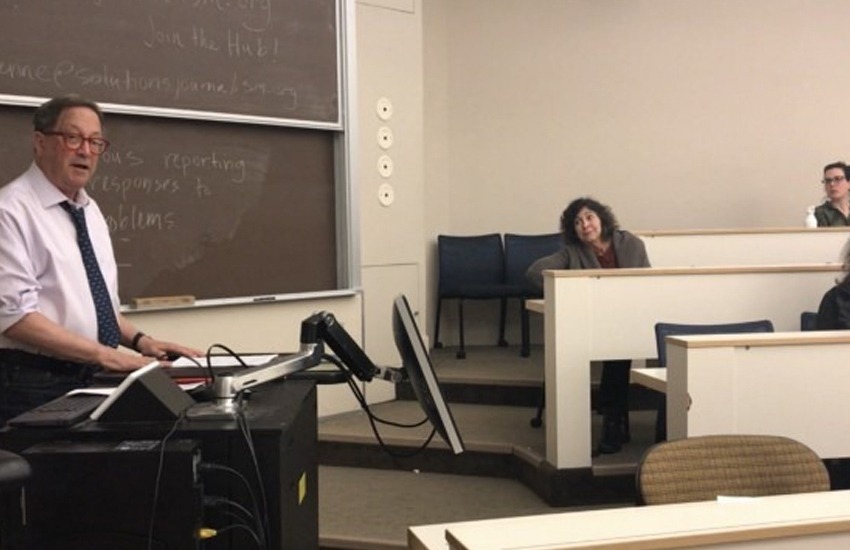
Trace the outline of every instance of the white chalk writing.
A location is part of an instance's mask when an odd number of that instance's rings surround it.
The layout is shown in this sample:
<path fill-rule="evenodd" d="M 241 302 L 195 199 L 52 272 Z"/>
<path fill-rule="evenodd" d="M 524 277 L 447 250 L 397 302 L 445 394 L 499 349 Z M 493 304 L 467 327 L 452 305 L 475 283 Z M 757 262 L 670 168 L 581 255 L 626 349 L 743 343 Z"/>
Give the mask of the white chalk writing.
<path fill-rule="evenodd" d="M 173 229 L 176 223 L 176 213 L 169 211 L 146 210 L 134 204 L 131 205 L 119 204 L 116 214 L 104 214 L 110 231 L 115 232 L 138 231 L 167 231 Z"/>
<path fill-rule="evenodd" d="M 195 170 L 202 170 L 222 172 L 230 174 L 232 182 L 238 183 L 246 181 L 246 164 L 244 159 L 229 158 L 214 151 L 206 154 L 189 154 L 171 153 L 164 155 L 163 164 L 166 169 L 179 171 L 184 176 Z"/>

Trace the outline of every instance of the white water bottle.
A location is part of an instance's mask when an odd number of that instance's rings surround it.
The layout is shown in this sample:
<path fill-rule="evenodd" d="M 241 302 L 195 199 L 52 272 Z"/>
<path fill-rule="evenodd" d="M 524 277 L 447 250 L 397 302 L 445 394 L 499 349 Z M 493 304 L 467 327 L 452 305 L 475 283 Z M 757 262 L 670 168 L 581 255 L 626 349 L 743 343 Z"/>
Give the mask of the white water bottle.
<path fill-rule="evenodd" d="M 816 208 L 813 206 L 809 206 L 807 210 L 807 214 L 805 220 L 805 227 L 810 228 L 816 228 L 818 224 L 817 225 L 817 220 L 814 213 Z"/>

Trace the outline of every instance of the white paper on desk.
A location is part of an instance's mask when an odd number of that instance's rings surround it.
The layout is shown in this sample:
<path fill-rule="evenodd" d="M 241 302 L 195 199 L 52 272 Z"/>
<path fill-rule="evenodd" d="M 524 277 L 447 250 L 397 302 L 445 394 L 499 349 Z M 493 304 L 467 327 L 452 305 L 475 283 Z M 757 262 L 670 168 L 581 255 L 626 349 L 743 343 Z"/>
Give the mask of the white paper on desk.
<path fill-rule="evenodd" d="M 69 391 L 66 395 L 95 395 L 108 396 L 112 394 L 117 387 L 91 387 L 89 388 L 80 388 Z M 193 382 L 191 383 L 179 383 L 180 388 L 186 391 L 194 389 L 204 384 L 204 382 Z"/>
<path fill-rule="evenodd" d="M 66 395 L 96 395 L 109 396 L 117 387 L 88 387 L 86 388 L 80 388 L 69 391 Z"/>
<path fill-rule="evenodd" d="M 243 365 L 234 356 L 214 356 L 210 358 L 210 365 L 214 368 L 237 367 Z M 184 357 L 180 357 L 172 363 L 171 368 L 198 368 L 198 363 L 202 367 L 206 368 L 207 364 L 207 357 L 201 357 L 194 358 L 197 364 L 191 359 Z M 249 367 L 258 366 L 278 357 L 276 354 L 268 354 L 264 355 L 247 355 L 241 358 L 245 365 Z"/>

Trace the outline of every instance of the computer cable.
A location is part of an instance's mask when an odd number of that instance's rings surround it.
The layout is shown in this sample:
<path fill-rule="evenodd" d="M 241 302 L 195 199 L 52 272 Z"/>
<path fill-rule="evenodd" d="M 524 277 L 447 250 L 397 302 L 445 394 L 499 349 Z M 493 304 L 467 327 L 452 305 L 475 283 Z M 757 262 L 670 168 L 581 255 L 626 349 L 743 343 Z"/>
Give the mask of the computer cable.
<path fill-rule="evenodd" d="M 241 481 L 250 499 L 252 507 L 254 511 L 253 513 L 248 512 L 256 527 L 255 533 L 263 531 L 263 525 L 261 521 L 260 509 L 255 492 L 247 478 L 242 473 L 235 469 L 225 465 L 207 462 L 201 462 L 198 467 L 200 474 L 218 472 L 233 476 Z M 217 498 L 224 498 L 222 497 L 214 497 Z"/>
<path fill-rule="evenodd" d="M 427 416 L 423 420 L 412 423 L 401 423 L 384 419 L 374 414 L 368 404 L 362 391 L 338 358 L 332 355 L 324 354 L 322 358 L 348 374 L 347 379 L 348 385 L 364 412 L 371 417 L 377 422 L 395 427 L 406 428 L 413 428 L 421 426 L 428 422 Z"/>
<path fill-rule="evenodd" d="M 260 506 L 256 513 L 262 524 L 262 529 L 260 530 L 261 540 L 265 549 L 270 535 L 269 528 L 268 508 L 266 495 L 263 481 L 251 433 L 245 416 L 243 407 L 238 406 L 236 416 L 237 425 L 242 434 L 249 452 L 255 475 L 260 499 Z M 237 398 L 241 400 L 241 394 L 237 394 Z"/>
<path fill-rule="evenodd" d="M 261 527 L 257 515 L 259 508 L 258 502 L 254 490 L 246 477 L 242 473 L 235 469 L 228 466 L 214 463 L 205 462 L 201 462 L 198 467 L 200 473 L 210 473 L 221 472 L 235 477 L 241 481 L 251 501 L 254 512 L 252 515 L 258 527 Z"/>
<path fill-rule="evenodd" d="M 246 508 L 237 502 L 220 496 L 204 496 L 203 501 L 205 508 L 214 508 L 227 507 L 232 508 L 240 513 L 237 513 L 227 509 L 222 512 L 222 515 L 236 520 L 235 522 L 216 528 L 206 527 L 206 538 L 212 538 L 233 529 L 243 529 L 250 534 L 255 543 L 258 548 L 264 548 L 260 537 L 255 529 L 251 524 L 259 525 L 251 512 Z"/>
<path fill-rule="evenodd" d="M 244 530 L 249 533 L 259 549 L 265 549 L 266 547 L 257 536 L 257 533 L 247 525 L 236 523 L 235 524 L 231 524 L 220 529 L 216 529 L 211 533 L 208 532 L 206 538 L 210 538 L 224 534 L 230 531 L 239 530 Z"/>
<path fill-rule="evenodd" d="M 256 517 L 243 505 L 231 499 L 225 497 L 213 495 L 205 495 L 203 498 L 203 503 L 205 507 L 212 508 L 230 507 L 236 510 L 235 512 L 226 509 L 223 513 L 238 520 L 242 523 L 249 525 L 252 523 L 256 524 Z"/>
<path fill-rule="evenodd" d="M 217 343 L 209 346 L 206 355 L 208 366 L 212 365 L 211 364 L 211 360 L 213 349 L 221 349 L 225 351 L 230 356 L 237 360 L 241 366 L 247 369 L 249 367 L 241 357 L 240 355 L 224 344 Z"/>
<path fill-rule="evenodd" d="M 204 383 L 196 388 L 189 390 L 189 394 L 197 401 L 211 401 L 215 399 L 214 390 L 216 375 L 213 366 L 213 349 L 220 348 L 224 350 L 231 356 L 236 359 L 243 368 L 250 368 L 243 359 L 235 352 L 223 344 L 213 344 L 207 350 L 205 356 L 205 364 L 203 364 L 194 357 L 183 355 L 180 356 L 190 361 L 200 369 L 206 369 L 208 374 L 204 377 Z"/>
<path fill-rule="evenodd" d="M 156 476 L 154 486 L 154 490 L 149 523 L 147 542 L 147 550 L 152 550 L 153 546 L 153 539 L 159 493 L 165 457 L 166 443 L 176 431 L 179 424 L 185 417 L 185 410 L 179 414 L 169 430 L 160 442 L 160 450 Z"/>
<path fill-rule="evenodd" d="M 394 450 L 387 446 L 380 434 L 377 426 L 377 422 L 398 427 L 407 428 L 412 428 L 420 426 L 427 422 L 427 417 L 421 421 L 413 424 L 404 424 L 385 420 L 374 415 L 362 392 L 350 375 L 347 379 L 349 387 L 362 408 L 366 414 L 375 437 L 383 451 L 395 458 L 410 458 L 414 457 L 423 451 L 430 443 L 436 433 L 436 428 L 432 428 L 431 432 L 423 444 L 419 447 L 409 452 L 402 452 Z M 339 368 L 344 368 L 338 358 L 330 355 L 325 355 L 322 357 Z"/>

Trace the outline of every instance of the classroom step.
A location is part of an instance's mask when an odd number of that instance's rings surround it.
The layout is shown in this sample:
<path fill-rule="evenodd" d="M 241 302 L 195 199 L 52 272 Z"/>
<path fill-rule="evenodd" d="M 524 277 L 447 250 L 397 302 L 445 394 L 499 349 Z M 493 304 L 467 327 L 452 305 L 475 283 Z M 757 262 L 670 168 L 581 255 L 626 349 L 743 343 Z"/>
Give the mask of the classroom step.
<path fill-rule="evenodd" d="M 423 448 L 431 432 L 430 424 L 409 428 L 376 423 L 376 436 L 365 412 L 359 411 L 319 419 L 319 461 L 321 465 L 443 473 L 461 475 L 511 478 L 520 480 L 553 506 L 628 501 L 633 498 L 633 477 L 637 462 L 644 451 L 651 444 L 654 433 L 654 414 L 649 411 L 636 411 L 631 414 L 632 441 L 624 446 L 620 453 L 595 457 L 591 472 L 572 473 L 554 470 L 545 460 L 545 429 L 529 427 L 529 420 L 535 409 L 524 407 L 465 404 L 452 404 L 451 410 L 466 449 L 461 455 L 453 455 L 438 434 Z M 371 406 L 371 413 L 386 421 L 401 424 L 413 424 L 424 420 L 424 415 L 416 402 L 399 400 Z M 592 437 L 597 442 L 601 432 L 601 417 L 593 414 Z"/>
<path fill-rule="evenodd" d="M 451 403 L 462 403 L 530 407 L 536 408 L 541 401 L 544 376 L 544 359 L 542 346 L 532 346 L 530 357 L 520 357 L 518 346 L 503 347 L 495 346 L 467 346 L 467 359 L 457 359 L 455 355 L 457 348 L 449 347 L 431 350 L 431 361 L 439 380 L 445 399 Z M 656 410 L 660 395 L 642 386 L 633 385 L 630 390 L 630 409 L 635 410 Z M 591 367 L 591 402 L 594 407 L 601 371 L 601 363 L 594 363 Z M 396 385 L 396 399 L 411 400 L 416 398 L 412 388 L 407 384 Z"/>

